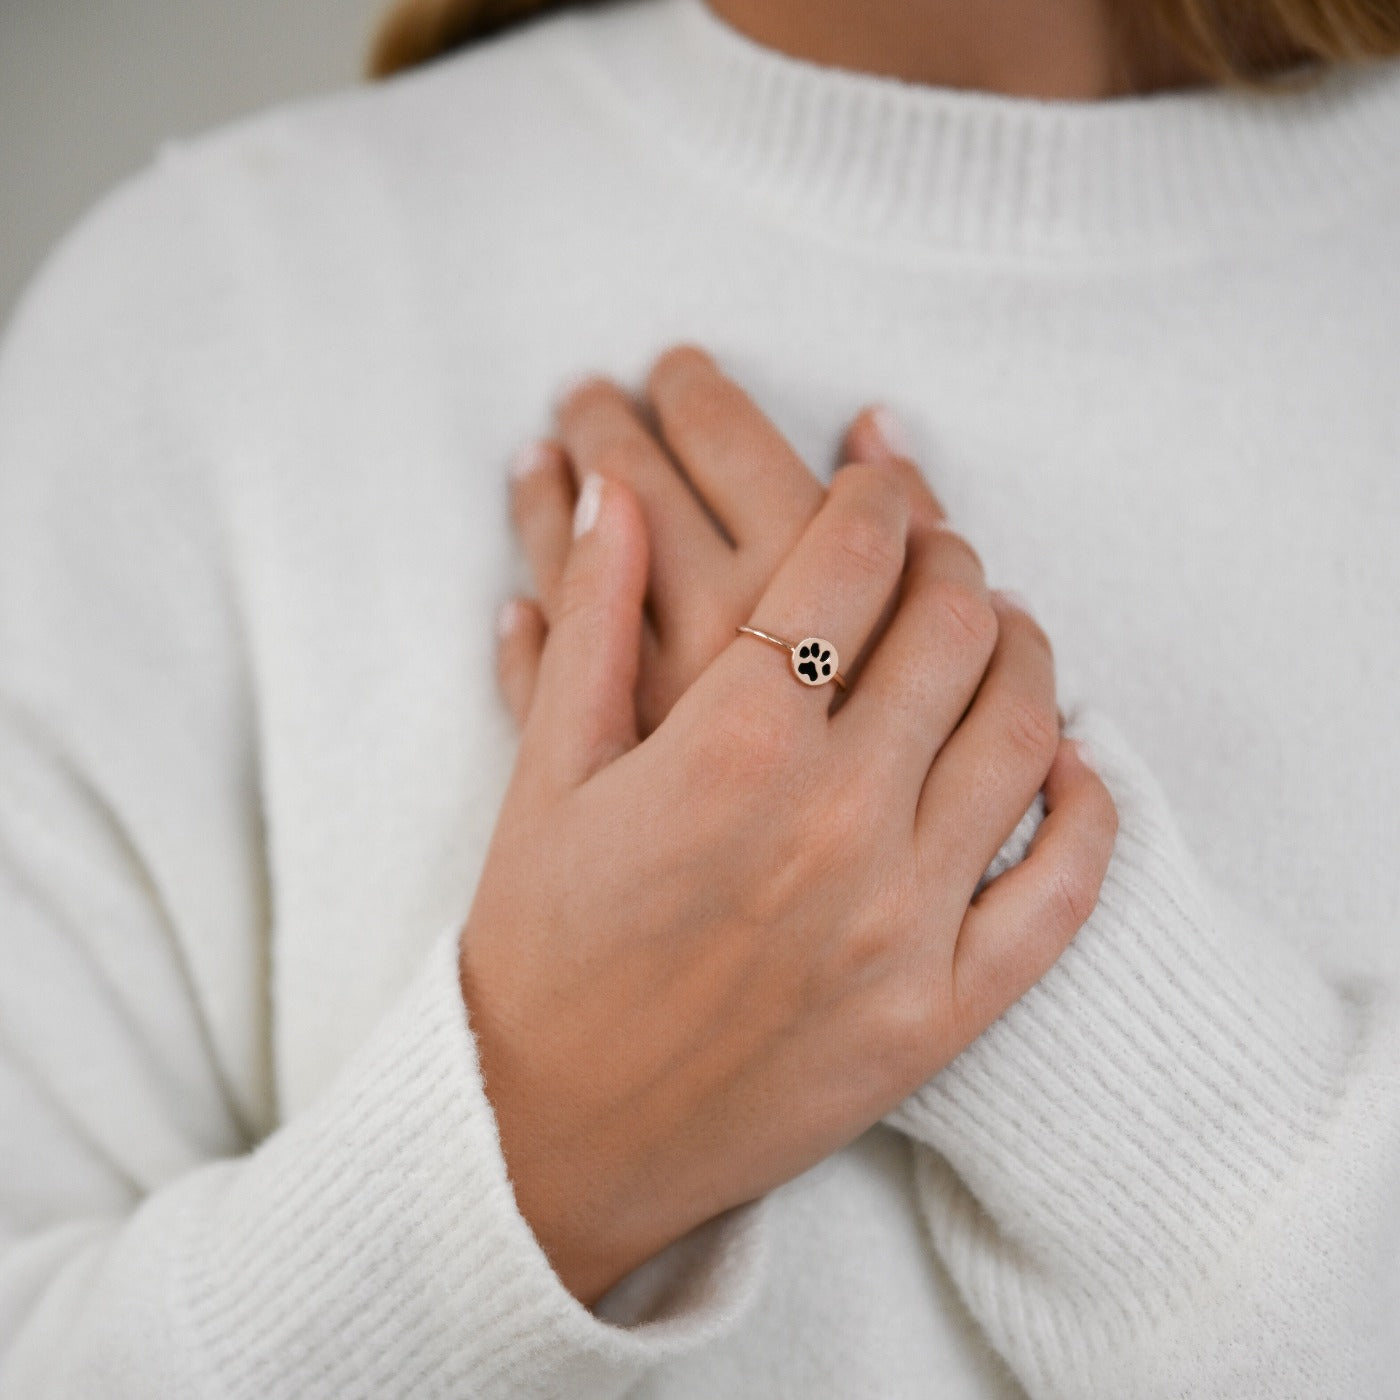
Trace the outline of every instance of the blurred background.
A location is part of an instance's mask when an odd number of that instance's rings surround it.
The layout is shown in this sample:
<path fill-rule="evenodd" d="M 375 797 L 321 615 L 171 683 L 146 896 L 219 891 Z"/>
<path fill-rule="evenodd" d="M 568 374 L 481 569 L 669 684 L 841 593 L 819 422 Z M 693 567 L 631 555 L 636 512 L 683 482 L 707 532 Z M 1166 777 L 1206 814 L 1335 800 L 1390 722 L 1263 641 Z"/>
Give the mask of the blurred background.
<path fill-rule="evenodd" d="M 267 104 L 357 81 L 368 37 L 386 0 L 47 0 L 0 0 L 0 324 L 7 320 L 20 292 L 50 246 L 106 188 L 147 162 L 162 139 L 198 131 Z"/>

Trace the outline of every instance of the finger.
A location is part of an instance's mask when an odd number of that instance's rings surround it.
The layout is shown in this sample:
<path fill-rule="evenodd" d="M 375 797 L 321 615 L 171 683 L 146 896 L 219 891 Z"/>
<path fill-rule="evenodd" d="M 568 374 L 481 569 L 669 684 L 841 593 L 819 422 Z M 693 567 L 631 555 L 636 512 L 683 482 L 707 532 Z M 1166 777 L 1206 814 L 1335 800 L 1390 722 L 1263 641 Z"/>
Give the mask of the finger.
<path fill-rule="evenodd" d="M 907 454 L 903 430 L 888 407 L 877 405 L 863 411 L 848 430 L 842 445 L 842 465 L 848 466 L 857 460 L 879 465 L 898 482 L 909 504 L 911 534 L 946 527 L 946 518 L 941 505 L 932 494 L 918 466 Z M 981 561 L 964 539 L 961 543 L 975 564 L 979 580 L 983 577 Z M 889 618 L 885 617 L 871 640 L 879 639 Z M 858 674 L 865 660 L 864 654 L 855 661 L 854 669 Z"/>
<path fill-rule="evenodd" d="M 906 431 L 888 405 L 871 405 L 861 410 L 848 428 L 842 443 L 842 463 L 858 461 L 886 464 L 897 470 L 909 493 L 911 505 L 911 518 L 916 521 L 945 520 L 946 512 L 914 460 Z"/>
<path fill-rule="evenodd" d="M 971 892 L 1042 786 L 1060 742 L 1053 657 L 1048 639 L 1031 617 L 1004 594 L 992 594 L 998 625 L 996 648 L 968 712 L 936 756 L 924 782 L 916 820 L 917 839 L 926 851 L 935 852 L 944 878 Z"/>
<path fill-rule="evenodd" d="M 512 518 L 524 549 L 536 592 L 547 616 L 552 613 L 555 593 L 569 553 L 571 525 L 576 499 L 572 472 L 561 443 L 546 440 L 526 444 L 512 460 L 510 497 Z"/>
<path fill-rule="evenodd" d="M 523 730 L 529 713 L 536 685 L 539 665 L 547 630 L 544 614 L 537 603 L 530 599 L 512 598 L 502 607 L 497 620 L 497 676 L 503 696 L 518 729 Z"/>
<path fill-rule="evenodd" d="M 767 586 L 750 619 L 751 624 L 794 645 L 806 637 L 819 636 L 831 646 L 831 669 L 839 667 L 841 653 L 857 656 L 897 587 L 905 556 L 908 509 L 903 493 L 881 468 L 856 465 L 839 474 L 820 510 Z M 793 697 L 793 706 L 826 716 L 832 693 L 824 683 L 819 687 L 829 704 L 814 707 L 791 671 L 791 662 L 754 638 L 740 635 L 726 652 L 741 673 L 728 679 L 739 684 L 762 683 L 761 676 L 775 673 L 779 663 L 789 671 L 783 689 Z"/>
<path fill-rule="evenodd" d="M 572 530 L 576 499 L 573 469 L 562 444 L 549 439 L 525 445 L 512 462 L 512 514 L 523 543 L 540 602 L 532 605 L 542 612 L 545 627 L 555 607 L 555 597 L 572 542 Z M 658 640 L 649 616 L 643 623 L 642 664 L 643 683 L 655 683 L 662 674 Z M 639 696 L 654 706 L 654 698 L 639 691 Z"/>
<path fill-rule="evenodd" d="M 1060 743 L 1044 787 L 1047 814 L 1022 861 L 988 884 L 967 910 L 954 951 L 953 992 L 970 1035 L 979 1033 L 1045 975 L 1092 913 L 1110 863 L 1118 826 L 1116 807 L 1105 785 L 1086 760 L 1081 745 L 1067 738 Z"/>
<path fill-rule="evenodd" d="M 901 794 L 915 810 L 933 759 L 955 729 L 981 684 L 998 639 L 999 619 L 987 591 L 980 561 L 965 540 L 946 528 L 910 527 L 907 565 L 893 617 L 860 670 L 847 701 L 832 720 L 837 733 L 849 730 L 866 754 L 866 762 L 882 771 L 889 791 Z"/>
<path fill-rule="evenodd" d="M 558 590 L 558 606 L 549 626 L 522 743 L 557 790 L 574 787 L 637 742 L 635 698 L 648 558 L 648 539 L 640 506 L 627 484 L 589 474 L 583 481 L 576 510 L 573 543 Z"/>
<path fill-rule="evenodd" d="M 720 520 L 740 553 L 739 565 L 756 595 L 793 547 L 820 506 L 826 491 L 779 431 L 736 383 L 724 375 L 711 357 L 697 346 L 681 345 L 662 354 L 650 373 L 647 388 L 666 442 L 702 497 Z"/>
<path fill-rule="evenodd" d="M 602 379 L 590 379 L 573 389 L 558 408 L 561 439 L 577 474 L 595 472 L 626 484 L 641 504 L 652 548 L 649 587 L 653 612 L 662 641 L 686 627 L 699 585 L 732 563 L 732 553 L 666 453 L 642 422 L 632 402 L 618 387 Z"/>

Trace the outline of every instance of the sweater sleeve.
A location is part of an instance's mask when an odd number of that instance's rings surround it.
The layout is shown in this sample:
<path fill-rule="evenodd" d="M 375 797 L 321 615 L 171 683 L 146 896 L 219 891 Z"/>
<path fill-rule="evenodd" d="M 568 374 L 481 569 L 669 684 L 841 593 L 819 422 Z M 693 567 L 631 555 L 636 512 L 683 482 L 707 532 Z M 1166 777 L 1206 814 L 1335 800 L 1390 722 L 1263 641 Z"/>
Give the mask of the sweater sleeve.
<path fill-rule="evenodd" d="M 1108 720 L 1089 710 L 1069 730 L 1088 741 L 1120 810 L 1120 836 L 1097 908 L 1053 970 L 948 1067 L 896 1110 L 889 1121 L 915 1140 L 917 1189 L 931 1238 L 988 1336 L 1035 1400 L 1053 1397 L 1359 1397 L 1393 1393 L 1400 1219 L 1400 1045 L 1393 996 L 1386 986 L 1332 979 L 1209 881 L 1183 840 L 1159 787 Z"/>
<path fill-rule="evenodd" d="M 9 1238 L 0 1262 L 4 1331 L 3 1394 L 27 1397 L 163 1397 L 614 1396 L 660 1362 L 706 1344 L 730 1325 L 752 1288 L 758 1204 L 711 1223 L 687 1244 L 699 1258 L 660 1310 L 633 1327 L 614 1326 L 580 1305 L 562 1286 L 514 1203 L 457 986 L 455 930 L 443 930 L 412 984 L 325 1095 L 247 1154 L 197 1163 L 121 1208 L 97 1194 L 83 1201 L 75 1191 L 86 1156 L 80 1123 L 51 1125 L 9 1107 L 5 1139 L 28 1157 L 28 1176 L 69 1183 L 65 1213 L 26 1233 L 14 1228 L 35 1203 L 7 1167 L 3 1203 Z M 101 1053 L 90 1037 L 74 1036 L 75 1053 Z"/>
<path fill-rule="evenodd" d="M 515 1203 L 457 978 L 457 926 L 414 932 L 426 950 L 414 978 L 316 1101 L 284 1121 L 276 1109 L 269 979 L 272 922 L 260 810 L 256 692 L 240 648 L 214 474 L 220 406 L 238 401 L 241 346 L 228 335 L 230 286 L 220 275 L 199 205 L 167 164 L 116 195 L 67 240 L 24 303 L 0 354 L 0 1395 L 28 1400 L 132 1400 L 616 1396 L 656 1365 L 709 1344 L 744 1313 L 762 1268 L 762 1202 L 717 1219 L 653 1262 L 651 1294 L 621 1322 L 583 1307 L 564 1288 Z"/>

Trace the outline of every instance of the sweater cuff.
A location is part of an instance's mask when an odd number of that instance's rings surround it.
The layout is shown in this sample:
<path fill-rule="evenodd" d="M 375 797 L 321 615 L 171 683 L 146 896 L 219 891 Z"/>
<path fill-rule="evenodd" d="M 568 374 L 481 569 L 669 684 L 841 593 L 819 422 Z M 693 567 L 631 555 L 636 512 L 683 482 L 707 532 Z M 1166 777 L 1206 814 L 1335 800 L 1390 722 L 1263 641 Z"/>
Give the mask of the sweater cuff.
<path fill-rule="evenodd" d="M 921 1166 L 921 1195 L 936 1242 L 990 1331 L 1015 1330 L 1018 1315 L 1050 1318 L 1071 1350 L 1080 1350 L 1098 1322 L 1107 1338 L 1139 1330 L 1148 1312 L 1167 1312 L 1249 1232 L 1322 1135 L 1338 1106 L 1359 1028 L 1357 1010 L 1279 937 L 1268 937 L 1207 884 L 1171 819 L 1164 795 L 1109 722 L 1091 714 L 1070 729 L 1087 741 L 1119 808 L 1120 835 L 1097 908 L 1053 969 L 948 1067 L 891 1114 L 891 1124 L 939 1151 Z"/>
<path fill-rule="evenodd" d="M 437 937 L 419 974 L 367 1043 L 317 1102 L 266 1140 L 250 1158 L 222 1165 L 192 1203 L 184 1301 L 207 1358 L 228 1397 L 332 1397 L 343 1400 L 427 1395 L 604 1397 L 620 1393 L 652 1366 L 703 1346 L 731 1328 L 753 1298 L 764 1260 L 763 1201 L 740 1207 L 686 1237 L 683 1268 L 632 1327 L 616 1326 L 588 1310 L 566 1290 L 516 1205 L 459 987 L 457 929 Z"/>

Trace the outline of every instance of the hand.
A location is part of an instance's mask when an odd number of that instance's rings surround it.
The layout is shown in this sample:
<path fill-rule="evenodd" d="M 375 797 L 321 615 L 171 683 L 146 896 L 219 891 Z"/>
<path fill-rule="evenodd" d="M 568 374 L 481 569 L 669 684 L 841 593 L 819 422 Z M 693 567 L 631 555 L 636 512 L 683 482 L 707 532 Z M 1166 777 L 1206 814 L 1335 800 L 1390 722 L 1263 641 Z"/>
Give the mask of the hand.
<path fill-rule="evenodd" d="M 661 356 L 648 380 L 648 397 L 666 441 L 658 442 L 627 394 L 604 379 L 588 379 L 559 406 L 559 439 L 533 444 L 518 457 L 512 484 L 512 513 L 531 566 L 539 602 L 522 600 L 512 616 L 522 625 L 513 645 L 503 652 L 502 683 L 518 720 L 522 720 L 539 649 L 568 552 L 569 524 L 580 478 L 591 470 L 629 483 L 641 501 L 652 545 L 638 693 L 641 733 L 650 733 L 703 668 L 728 644 L 737 625 L 748 621 L 762 591 L 820 506 L 826 491 L 776 429 L 738 386 L 721 374 L 710 357 L 694 347 L 681 347 Z M 847 444 L 852 460 L 874 451 L 906 488 L 914 517 L 931 524 L 943 514 L 914 465 L 882 447 L 872 414 L 859 419 Z"/>
<path fill-rule="evenodd" d="M 757 599 L 755 621 L 784 636 L 818 629 L 859 664 L 846 702 L 833 710 L 830 690 L 801 687 L 774 648 L 732 635 L 643 743 L 634 700 L 648 572 L 648 532 L 637 494 L 621 481 L 593 477 L 580 496 L 580 520 L 597 519 L 572 546 L 551 587 L 552 610 L 516 764 L 461 945 L 462 984 L 519 1206 L 568 1287 L 589 1303 L 639 1263 L 702 1222 L 791 1178 L 864 1131 L 955 1055 L 1046 970 L 1093 906 L 1114 839 L 1113 803 L 1070 744 L 1058 747 L 1050 650 L 1027 618 L 990 601 L 966 543 L 913 513 L 899 471 L 883 464 L 845 467 Z M 985 868 L 1044 780 L 1049 813 L 1025 861 L 972 895 Z"/>
<path fill-rule="evenodd" d="M 637 697 L 642 735 L 651 732 L 705 665 L 727 645 L 737 625 L 749 620 L 761 591 L 824 500 L 826 490 L 750 398 L 698 347 L 679 346 L 660 356 L 648 378 L 647 398 L 664 440 L 658 440 L 627 393 L 605 379 L 586 379 L 558 407 L 558 438 L 531 443 L 517 457 L 512 474 L 511 513 L 526 551 L 538 598 L 517 600 L 507 613 L 512 632 L 499 654 L 500 683 L 517 722 L 523 724 L 542 645 L 569 547 L 570 522 L 582 474 L 592 470 L 628 482 L 640 499 L 653 543 Z M 840 460 L 884 463 L 904 487 L 913 517 L 926 524 L 945 522 L 945 513 L 918 469 L 887 437 L 880 409 L 860 413 L 846 435 Z"/>

